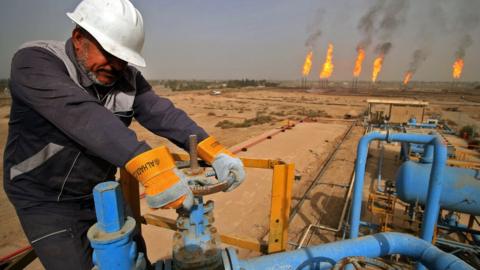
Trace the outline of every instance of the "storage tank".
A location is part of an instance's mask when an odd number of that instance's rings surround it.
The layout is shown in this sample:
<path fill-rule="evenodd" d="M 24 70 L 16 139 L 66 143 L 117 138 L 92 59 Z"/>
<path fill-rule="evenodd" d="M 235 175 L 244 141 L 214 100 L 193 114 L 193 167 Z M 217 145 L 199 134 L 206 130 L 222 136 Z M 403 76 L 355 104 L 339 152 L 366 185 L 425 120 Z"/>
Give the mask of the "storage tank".
<path fill-rule="evenodd" d="M 480 215 L 480 172 L 475 170 L 452 167 L 446 166 L 444 171 L 442 192 L 440 202 L 441 208 L 475 215 Z M 406 161 L 399 169 L 397 173 L 396 185 L 397 195 L 401 200 L 412 204 L 418 201 L 423 206 L 427 200 L 428 186 L 432 164 L 428 163 L 419 163 L 411 161 Z"/>

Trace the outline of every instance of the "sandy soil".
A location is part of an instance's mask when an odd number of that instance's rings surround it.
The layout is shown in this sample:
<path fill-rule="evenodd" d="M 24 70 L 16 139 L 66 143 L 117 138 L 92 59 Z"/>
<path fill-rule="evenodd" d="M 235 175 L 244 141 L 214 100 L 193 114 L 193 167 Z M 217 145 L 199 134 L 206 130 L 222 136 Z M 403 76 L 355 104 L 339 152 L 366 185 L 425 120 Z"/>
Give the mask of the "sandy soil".
<path fill-rule="evenodd" d="M 464 97 L 451 93 L 366 92 L 316 91 L 265 89 L 261 90 L 247 90 L 225 91 L 220 96 L 211 96 L 208 91 L 173 92 L 158 92 L 170 99 L 180 108 L 184 109 L 188 114 L 211 134 L 230 147 L 238 144 L 279 126 L 283 119 L 303 119 L 308 116 L 325 121 L 314 123 L 303 123 L 290 130 L 254 147 L 242 155 L 261 158 L 279 158 L 296 163 L 296 172 L 303 176 L 301 181 L 294 184 L 294 203 L 303 193 L 324 161 L 348 126 L 348 122 L 341 121 L 346 114 L 360 117 L 366 109 L 366 99 L 372 96 L 425 100 L 431 102 L 426 115 L 439 115 L 460 125 L 473 124 L 480 126 L 480 105 L 475 97 Z M 269 201 L 271 172 L 255 169 L 249 169 L 247 182 L 234 192 L 218 194 L 211 196 L 217 202 L 215 212 L 217 220 L 216 224 L 221 232 L 258 239 L 267 233 L 266 225 Z M 345 189 L 326 185 L 319 185 L 301 210 L 305 219 L 295 218 L 292 227 L 291 241 L 297 241 L 305 224 L 318 222 L 332 226 L 336 225 L 336 220 L 330 218 L 339 214 Z M 20 227 L 14 211 L 1 188 L 0 191 L 0 257 L 28 244 Z M 354 152 L 358 138 L 363 131 L 356 127 L 340 150 L 330 168 L 324 176 L 324 180 L 347 181 L 353 167 Z M 152 260 L 169 255 L 168 249 L 171 245 L 171 233 L 163 230 L 165 234 L 159 234 L 159 229 L 145 226 L 144 233 Z M 216 126 L 219 121 L 226 120 L 239 123 L 259 115 L 267 115 L 274 119 L 268 123 L 242 128 L 222 129 Z M 9 109 L 8 102 L 3 100 L 0 104 L 0 149 L 3 153 L 6 138 Z M 131 128 L 137 132 L 139 138 L 145 140 L 152 146 L 166 144 L 178 150 L 165 140 L 152 134 L 134 122 Z M 28 269 L 42 269 L 38 262 L 31 265 Z M 162 211 L 161 215 L 174 216 L 173 211 Z M 453 107 L 458 107 L 459 111 L 446 110 Z M 326 121 L 330 119 L 339 119 L 340 121 Z M 312 243 L 319 241 L 312 238 Z M 143 207 L 144 212 L 149 210 Z"/>

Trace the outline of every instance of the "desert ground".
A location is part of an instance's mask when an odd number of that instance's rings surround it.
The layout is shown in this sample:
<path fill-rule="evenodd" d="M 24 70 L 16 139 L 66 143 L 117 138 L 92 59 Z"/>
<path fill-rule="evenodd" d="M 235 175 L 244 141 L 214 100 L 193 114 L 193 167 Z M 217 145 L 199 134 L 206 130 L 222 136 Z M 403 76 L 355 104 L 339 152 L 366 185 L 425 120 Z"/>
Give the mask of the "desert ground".
<path fill-rule="evenodd" d="M 295 172 L 298 179 L 293 185 L 292 208 L 296 214 L 291 221 L 289 231 L 289 244 L 295 249 L 307 225 L 313 224 L 336 227 L 340 219 L 348 184 L 352 176 L 357 142 L 364 133 L 362 124 L 368 98 L 381 98 L 428 101 L 427 117 L 440 117 L 456 128 L 466 125 L 480 126 L 480 94 L 479 90 L 465 91 L 409 91 L 369 89 L 356 91 L 329 89 L 312 90 L 294 89 L 247 89 L 225 90 L 219 95 L 214 95 L 208 90 L 173 92 L 158 88 L 157 93 L 171 100 L 208 132 L 229 148 L 238 146 L 265 133 L 279 128 L 285 119 L 295 121 L 295 126 L 251 147 L 245 152 L 238 153 L 240 157 L 278 159 L 295 164 Z M 215 201 L 215 225 L 220 232 L 250 239 L 265 240 L 268 233 L 268 218 L 271 190 L 271 172 L 258 169 L 247 169 L 247 180 L 234 192 L 217 194 L 207 197 Z M 0 257 L 28 245 L 13 208 L 2 189 L 0 189 Z M 151 259 L 153 261 L 170 256 L 172 231 L 147 225 L 142 227 Z M 171 147 L 173 152 L 182 151 L 165 140 L 155 135 L 134 122 L 131 127 L 141 140 L 145 140 L 153 147 L 165 144 Z M 0 149 L 3 153 L 7 135 L 10 104 L 8 98 L 1 98 L 0 103 Z M 313 243 L 329 242 L 336 239 L 335 234 L 319 231 L 307 241 Z M 175 218 L 175 211 L 157 210 L 155 214 Z M 37 260 L 26 269 L 43 269 Z M 142 201 L 142 213 L 153 212 Z M 257 255 L 244 250 L 239 252 L 242 257 Z M 374 168 L 367 168 L 367 173 L 374 174 Z M 313 180 L 321 178 L 312 186 Z M 3 166 L 0 174 L 3 180 Z"/>

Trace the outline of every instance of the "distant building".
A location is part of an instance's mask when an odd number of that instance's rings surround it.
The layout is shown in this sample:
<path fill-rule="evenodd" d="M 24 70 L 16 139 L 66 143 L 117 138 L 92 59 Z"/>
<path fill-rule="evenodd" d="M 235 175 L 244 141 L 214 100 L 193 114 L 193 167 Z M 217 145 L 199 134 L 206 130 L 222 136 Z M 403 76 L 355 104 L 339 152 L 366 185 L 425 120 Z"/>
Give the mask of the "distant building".
<path fill-rule="evenodd" d="M 422 123 L 424 122 L 425 110 L 429 103 L 428 102 L 412 100 L 403 100 L 381 99 L 367 99 L 368 107 L 368 120 L 372 123 L 382 123 L 385 119 L 389 121 L 389 123 L 394 123 L 398 124 L 405 123 L 411 118 L 416 118 Z"/>

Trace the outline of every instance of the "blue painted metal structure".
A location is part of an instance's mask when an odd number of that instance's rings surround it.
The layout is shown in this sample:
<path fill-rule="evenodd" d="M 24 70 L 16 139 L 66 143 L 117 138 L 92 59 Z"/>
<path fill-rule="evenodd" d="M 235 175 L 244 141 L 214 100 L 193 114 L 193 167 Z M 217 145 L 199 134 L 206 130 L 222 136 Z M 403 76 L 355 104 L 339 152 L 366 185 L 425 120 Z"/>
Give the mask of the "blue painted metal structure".
<path fill-rule="evenodd" d="M 451 212 L 445 216 L 439 223 L 439 227 L 443 228 L 448 227 L 446 228 L 450 231 L 465 232 L 471 234 L 476 246 L 480 245 L 480 231 L 470 228 L 466 225 L 460 223 L 457 215 L 456 215 L 452 212 Z"/>
<path fill-rule="evenodd" d="M 109 181 L 107 182 L 101 183 L 95 186 L 93 192 L 97 222 L 98 228 L 107 233 L 110 233 L 118 231 L 121 229 L 125 222 L 124 204 L 123 199 L 120 188 L 118 183 L 113 181 Z"/>
<path fill-rule="evenodd" d="M 383 143 L 381 145 L 378 163 L 377 168 L 377 191 L 380 192 L 384 192 L 384 190 L 381 186 L 382 176 L 382 171 L 384 158 L 385 150 Z"/>
<path fill-rule="evenodd" d="M 441 190 L 440 203 L 440 207 L 444 209 L 476 215 L 480 215 L 480 202 L 478 198 L 480 193 L 480 176 L 478 171 L 468 169 L 452 167 L 446 167 L 443 174 L 443 184 Z M 403 201 L 410 203 L 414 203 L 418 202 L 423 205 L 427 202 L 428 188 L 428 180 L 432 169 L 432 165 L 428 163 L 419 163 L 411 161 L 406 161 L 398 170 L 396 182 L 396 189 L 398 197 Z"/>
<path fill-rule="evenodd" d="M 431 239 L 425 241 L 407 234 L 395 233 L 384 233 L 312 247 L 245 260 L 238 260 L 235 250 L 229 248 L 222 252 L 219 247 L 220 243 L 216 230 L 213 226 L 213 203 L 209 202 L 204 204 L 201 197 L 196 197 L 194 205 L 190 211 L 180 210 L 177 222 L 178 230 L 174 238 L 174 258 L 165 262 L 160 261 L 155 265 L 155 269 L 217 269 L 240 270 L 275 269 L 329 269 L 344 257 L 361 256 L 372 258 L 394 254 L 399 254 L 411 257 L 432 269 L 446 270 L 451 269 L 467 270 L 474 269 L 453 255 L 445 253 L 429 243 Z M 137 254 L 136 247 L 131 237 L 136 223 L 130 216 L 125 219 L 123 202 L 119 185 L 115 182 L 106 182 L 95 186 L 94 195 L 98 222 L 88 230 L 88 236 L 94 250 L 94 262 L 98 269 L 145 269 L 145 261 L 142 254 Z M 359 157 L 357 157 L 356 180 L 354 189 L 361 198 L 363 181 L 368 143 L 375 139 L 385 140 L 410 141 L 434 145 L 433 169 L 430 175 L 430 187 L 427 200 L 427 211 L 438 214 L 438 208 L 428 208 L 433 203 L 438 206 L 441 184 L 446 153 L 439 137 L 422 135 L 413 137 L 409 134 L 386 134 L 372 133 L 363 137 L 359 145 Z M 353 211 L 359 216 L 360 212 L 354 203 Z M 428 236 L 428 231 L 422 227 L 422 235 Z M 354 195 L 354 202 L 359 199 Z"/>
<path fill-rule="evenodd" d="M 231 267 L 226 269 L 238 270 L 242 269 L 247 270 L 280 269 L 299 269 L 297 270 L 316 269 L 320 270 L 329 269 L 337 262 L 345 257 L 356 256 L 363 256 L 372 258 L 394 254 L 399 254 L 407 256 L 419 261 L 430 269 L 443 270 L 459 270 L 474 269 L 464 262 L 455 256 L 444 252 L 440 250 L 428 242 L 407 234 L 389 232 L 353 239 L 330 243 L 322 245 L 300 249 L 294 251 L 264 256 L 246 260 L 239 260 L 236 256 L 235 251 L 230 249 L 227 251 Z"/>
<path fill-rule="evenodd" d="M 132 233 L 135 229 L 136 223 L 134 219 L 130 217 L 125 218 L 123 199 L 119 184 L 113 181 L 109 181 L 96 185 L 93 191 L 97 219 L 97 223 L 92 226 L 88 231 L 87 236 L 94 250 L 93 255 L 93 262 L 98 269 L 115 269 L 122 270 L 145 269 L 145 262 L 143 253 L 137 253 L 136 244 L 132 240 Z"/>
<path fill-rule="evenodd" d="M 417 123 L 416 118 L 412 118 L 407 122 L 407 126 L 411 127 L 420 128 L 435 129 L 437 126 L 437 124 L 431 123 Z"/>
<path fill-rule="evenodd" d="M 364 180 L 369 143 L 374 140 L 381 140 L 390 142 L 394 141 L 401 142 L 408 142 L 422 144 L 433 145 L 434 149 L 433 158 L 433 164 L 429 179 L 429 183 L 425 214 L 422 225 L 421 238 L 429 242 L 433 240 L 433 234 L 440 208 L 440 198 L 443 179 L 443 175 L 447 158 L 447 151 L 446 146 L 440 137 L 433 135 L 411 134 L 399 133 L 389 134 L 388 132 L 384 134 L 376 132 L 372 132 L 362 137 L 358 145 L 357 152 L 357 156 L 355 170 L 355 178 L 352 202 L 350 222 L 350 238 L 357 238 L 359 233 Z"/>
<path fill-rule="evenodd" d="M 188 211 L 184 212 L 180 211 L 180 215 L 177 219 L 177 231 L 174 236 L 173 247 L 173 258 L 172 262 L 174 269 L 178 270 L 189 269 L 218 269 L 222 267 L 222 250 L 220 245 L 221 241 L 216 229 L 213 225 L 213 212 L 214 205 L 212 200 L 204 204 L 202 196 L 196 196 L 192 208 Z"/>

